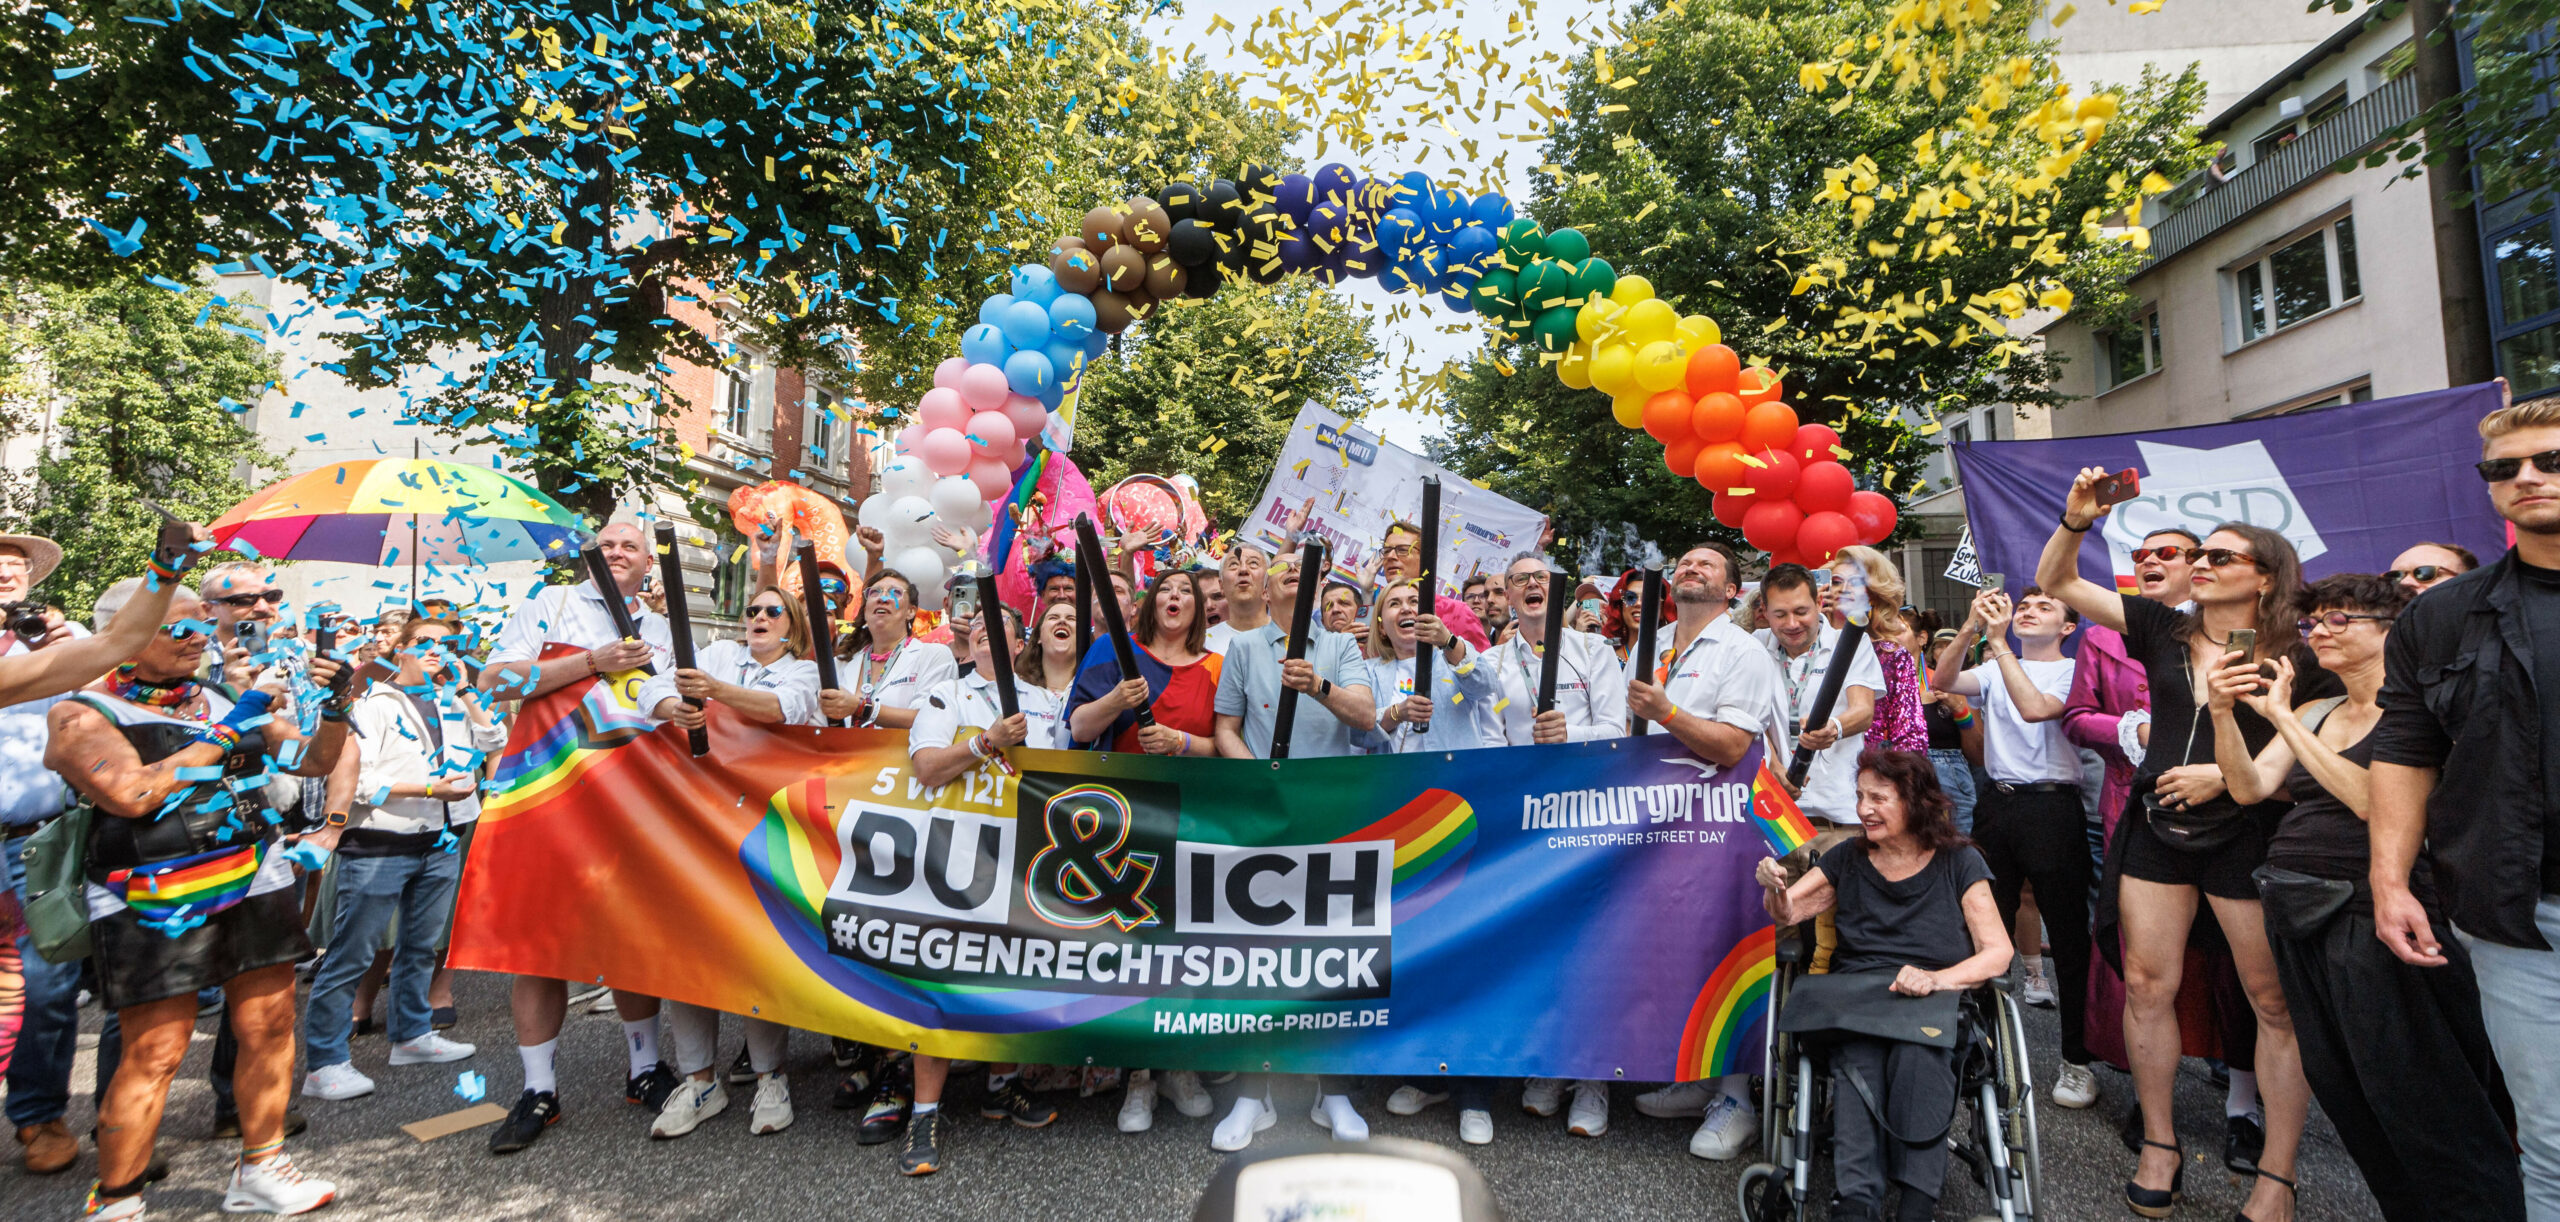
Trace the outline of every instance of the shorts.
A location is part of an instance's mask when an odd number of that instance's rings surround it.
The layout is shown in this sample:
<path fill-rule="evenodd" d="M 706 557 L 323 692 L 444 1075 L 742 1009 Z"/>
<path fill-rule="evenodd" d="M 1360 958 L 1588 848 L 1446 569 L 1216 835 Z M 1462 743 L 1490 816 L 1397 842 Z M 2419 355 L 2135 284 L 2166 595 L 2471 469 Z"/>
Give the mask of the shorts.
<path fill-rule="evenodd" d="M 2190 852 L 2172 848 L 2151 831 L 2139 801 L 2130 801 L 2125 816 L 2118 821 L 2117 835 L 2124 839 L 2120 876 L 2157 884 L 2194 887 L 2209 897 L 2256 902 L 2261 897 L 2252 874 L 2264 861 L 2267 851 L 2270 818 L 2261 813 L 2240 814 L 2245 825 L 2233 841 L 2207 852 Z"/>
<path fill-rule="evenodd" d="M 310 957 L 313 948 L 305 934 L 297 888 L 289 887 L 247 897 L 176 938 L 145 926 L 130 907 L 92 920 L 93 956 L 102 1004 L 110 1011 L 217 987 L 248 972 Z"/>

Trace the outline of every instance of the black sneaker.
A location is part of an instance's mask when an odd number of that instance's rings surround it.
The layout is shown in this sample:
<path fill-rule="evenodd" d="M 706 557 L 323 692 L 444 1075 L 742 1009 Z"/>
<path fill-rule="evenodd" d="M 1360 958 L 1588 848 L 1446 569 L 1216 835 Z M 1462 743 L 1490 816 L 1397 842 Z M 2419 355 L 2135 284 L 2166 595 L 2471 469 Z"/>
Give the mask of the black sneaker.
<path fill-rule="evenodd" d="M 661 1061 L 646 1072 L 630 1077 L 626 1089 L 626 1102 L 642 1107 L 654 1114 L 660 1109 L 681 1080 L 668 1063 Z"/>
<path fill-rule="evenodd" d="M 727 1084 L 734 1085 L 753 1083 L 759 1076 L 752 1066 L 752 1060 L 748 1050 L 742 1045 L 726 1074 Z"/>
<path fill-rule="evenodd" d="M 511 1111 L 492 1134 L 489 1145 L 492 1154 L 508 1154 L 522 1150 L 538 1140 L 547 1128 L 559 1122 L 561 1113 L 555 1092 L 525 1090 Z"/>
<path fill-rule="evenodd" d="M 835 1067 L 841 1071 L 849 1071 L 869 1061 L 877 1050 L 861 1042 L 839 1037 L 831 1037 L 831 1053 Z"/>
<path fill-rule="evenodd" d="M 240 1119 L 236 1112 L 216 1112 L 211 1135 L 215 1140 L 237 1140 L 241 1135 Z M 288 1109 L 285 1115 L 284 1134 L 288 1138 L 300 1134 L 308 1128 L 308 1119 L 297 1110 Z"/>
<path fill-rule="evenodd" d="M 2226 1140 L 2224 1158 L 2227 1170 L 2236 1175 L 2253 1176 L 2258 1174 L 2257 1161 L 2263 1154 L 2265 1142 L 2263 1128 L 2253 1116 L 2231 1116 L 2226 1118 Z"/>
<path fill-rule="evenodd" d="M 899 1161 L 900 1173 L 912 1177 L 932 1174 L 940 1169 L 941 1157 L 939 1146 L 943 1116 L 938 1109 L 916 1118 L 908 1128 L 905 1145 Z"/>
<path fill-rule="evenodd" d="M 904 1074 L 888 1072 L 882 1074 L 873 1091 L 858 1129 L 857 1142 L 862 1145 L 880 1144 L 893 1140 L 907 1124 L 911 1108 L 911 1092 Z"/>
<path fill-rule="evenodd" d="M 1020 1076 L 1016 1076 L 998 1090 L 988 1095 L 981 1105 L 980 1116 L 988 1120 L 1009 1120 L 1021 1127 L 1035 1129 L 1045 1127 L 1058 1118 L 1058 1108 L 1033 1099 Z"/>

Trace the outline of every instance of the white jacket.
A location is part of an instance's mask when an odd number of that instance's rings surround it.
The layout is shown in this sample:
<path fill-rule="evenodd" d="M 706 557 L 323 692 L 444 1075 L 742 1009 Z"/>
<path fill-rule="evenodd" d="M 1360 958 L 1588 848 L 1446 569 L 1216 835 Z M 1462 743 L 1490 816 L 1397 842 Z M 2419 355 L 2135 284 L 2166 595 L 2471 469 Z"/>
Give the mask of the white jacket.
<path fill-rule="evenodd" d="M 743 640 L 725 639 L 710 643 L 696 653 L 696 668 L 717 681 L 775 694 L 781 704 L 781 724 L 816 726 L 821 723 L 817 666 L 814 661 L 785 655 L 768 666 L 757 663 Z M 641 715 L 653 717 L 660 702 L 678 696 L 672 663 L 641 683 L 635 702 Z"/>
<path fill-rule="evenodd" d="M 434 746 L 435 740 L 405 693 L 389 683 L 376 682 L 356 704 L 350 717 L 360 755 L 357 787 L 349 827 L 396 835 L 431 833 L 475 822 L 481 805 L 477 793 L 448 803 L 431 797 L 385 796 L 393 785 L 425 786 L 442 776 L 476 773 L 484 756 L 503 747 L 508 733 L 493 716 L 486 727 L 474 725 L 456 700 L 436 704 L 444 746 L 439 755 Z"/>

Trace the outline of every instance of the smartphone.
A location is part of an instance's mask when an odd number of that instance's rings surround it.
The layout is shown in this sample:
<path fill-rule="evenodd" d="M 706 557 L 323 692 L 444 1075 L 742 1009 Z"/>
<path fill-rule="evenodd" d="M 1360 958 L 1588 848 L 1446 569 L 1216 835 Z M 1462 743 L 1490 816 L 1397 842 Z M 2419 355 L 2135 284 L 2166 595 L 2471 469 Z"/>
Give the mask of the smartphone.
<path fill-rule="evenodd" d="M 2253 657 L 2256 643 L 2256 630 L 2243 628 L 2232 630 L 2226 651 L 2239 651 L 2246 657 Z"/>
<path fill-rule="evenodd" d="M 1995 572 L 1986 572 L 1981 575 L 1982 580 L 1979 588 L 1985 590 L 2005 590 L 2006 577 L 2005 573 Z"/>
<path fill-rule="evenodd" d="M 2129 467 L 2119 472 L 2100 478 L 2093 487 L 2096 504 L 2101 508 L 2111 507 L 2134 499 L 2140 493 L 2139 470 Z"/>
<path fill-rule="evenodd" d="M 262 621 L 244 621 L 234 626 L 235 642 L 253 658 L 268 649 L 268 625 Z"/>

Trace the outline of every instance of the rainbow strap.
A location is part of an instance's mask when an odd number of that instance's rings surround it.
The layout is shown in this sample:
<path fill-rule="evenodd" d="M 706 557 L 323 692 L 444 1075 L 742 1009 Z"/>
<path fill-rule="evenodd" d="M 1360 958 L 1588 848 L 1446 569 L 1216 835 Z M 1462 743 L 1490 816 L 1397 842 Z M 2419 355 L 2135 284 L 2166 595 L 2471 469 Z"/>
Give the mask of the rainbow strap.
<path fill-rule="evenodd" d="M 146 924 L 157 925 L 192 917 L 200 920 L 235 905 L 245 898 L 260 863 L 257 843 L 214 850 L 141 869 L 113 871 L 107 877 L 108 883 L 123 883 L 125 901 Z"/>
<path fill-rule="evenodd" d="M 1764 760 L 1754 780 L 1752 810 L 1754 822 L 1777 856 L 1783 857 L 1810 842 L 1815 837 L 1815 829 L 1786 789 L 1782 778 Z"/>

